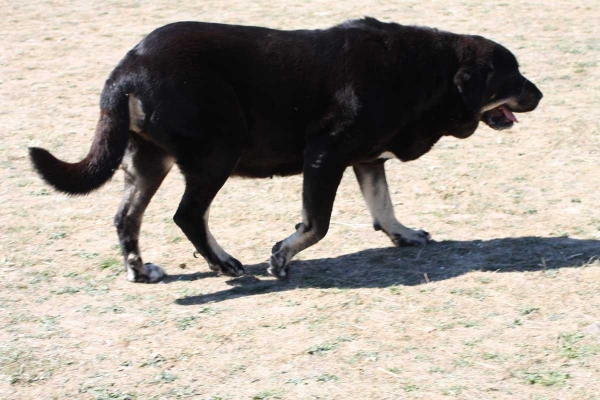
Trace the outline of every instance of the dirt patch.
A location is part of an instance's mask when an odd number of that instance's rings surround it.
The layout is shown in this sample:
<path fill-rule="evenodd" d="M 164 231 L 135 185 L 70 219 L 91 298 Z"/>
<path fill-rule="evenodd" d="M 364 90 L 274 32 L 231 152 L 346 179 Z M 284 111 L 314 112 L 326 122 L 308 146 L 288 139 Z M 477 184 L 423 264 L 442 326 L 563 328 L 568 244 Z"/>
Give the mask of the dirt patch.
<path fill-rule="evenodd" d="M 281 1 L 226 1 L 191 2 L 51 1 L 2 2 L 0 69 L 0 193 L 2 224 L 0 268 L 3 277 L 0 294 L 0 397 L 5 399 L 64 398 L 99 399 L 273 399 L 530 398 L 593 399 L 600 393 L 600 200 L 599 193 L 600 139 L 600 11 L 590 2 L 416 2 L 311 1 L 296 5 Z M 328 237 L 293 261 L 291 281 L 280 283 L 264 274 L 271 245 L 289 234 L 300 216 L 300 177 L 257 181 L 234 179 L 227 183 L 211 208 L 211 229 L 224 248 L 247 265 L 249 276 L 232 280 L 212 275 L 205 264 L 192 257 L 192 247 L 171 220 L 184 187 L 176 171 L 167 178 L 146 213 L 141 240 L 144 259 L 164 266 L 170 275 L 163 285 L 134 285 L 125 281 L 112 219 L 120 199 L 121 174 L 96 194 L 73 199 L 54 193 L 35 176 L 26 157 L 26 146 L 44 146 L 63 159 L 78 160 L 88 151 L 98 112 L 98 98 L 105 78 L 124 53 L 155 27 L 183 19 L 272 26 L 279 28 L 319 28 L 364 15 L 407 24 L 427 25 L 464 33 L 478 33 L 502 43 L 516 54 L 526 75 L 546 94 L 539 108 L 510 132 L 498 132 L 482 127 L 470 140 L 444 139 L 426 156 L 412 163 L 388 162 L 388 178 L 399 219 L 408 226 L 427 229 L 438 242 L 421 249 L 394 249 L 384 235 L 373 230 L 355 179 L 349 172 L 340 188 Z"/>

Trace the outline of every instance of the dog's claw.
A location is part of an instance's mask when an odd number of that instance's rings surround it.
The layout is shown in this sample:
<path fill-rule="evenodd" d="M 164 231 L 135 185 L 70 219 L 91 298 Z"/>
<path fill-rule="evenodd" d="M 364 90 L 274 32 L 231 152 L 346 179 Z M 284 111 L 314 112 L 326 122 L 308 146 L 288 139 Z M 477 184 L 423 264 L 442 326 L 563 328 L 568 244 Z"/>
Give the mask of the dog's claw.
<path fill-rule="evenodd" d="M 288 274 L 287 261 L 285 257 L 280 251 L 271 255 L 269 265 L 267 272 L 278 279 L 282 280 L 287 278 Z"/>
<path fill-rule="evenodd" d="M 423 230 L 413 232 L 415 233 L 410 237 L 406 237 L 399 234 L 394 234 L 392 238 L 394 245 L 398 247 L 421 246 L 433 242 L 429 233 Z"/>
<path fill-rule="evenodd" d="M 215 272 L 219 275 L 223 275 L 233 277 L 239 277 L 245 274 L 246 272 L 242 264 L 235 258 L 232 257 L 226 261 L 221 261 L 217 263 L 209 263 L 209 268 Z"/>

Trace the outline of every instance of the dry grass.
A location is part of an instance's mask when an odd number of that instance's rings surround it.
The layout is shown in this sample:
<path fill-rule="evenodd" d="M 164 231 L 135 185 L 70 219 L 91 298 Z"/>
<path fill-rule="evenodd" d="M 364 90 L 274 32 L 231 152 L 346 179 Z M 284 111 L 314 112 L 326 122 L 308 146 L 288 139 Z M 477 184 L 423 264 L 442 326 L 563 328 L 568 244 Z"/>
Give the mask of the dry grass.
<path fill-rule="evenodd" d="M 594 1 L 420 2 L 307 1 L 295 5 L 280 1 L 89 2 L 85 1 L 11 2 L 0 0 L 3 16 L 0 32 L 0 193 L 2 225 L 0 264 L 0 398 L 7 399 L 391 399 L 455 397 L 463 399 L 600 399 L 600 221 L 600 112 L 600 13 Z M 271 245 L 289 234 L 299 217 L 300 177 L 259 181 L 231 180 L 220 193 L 211 211 L 212 231 L 224 247 L 248 265 L 249 276 L 233 280 L 213 276 L 205 265 L 192 258 L 192 248 L 171 220 L 183 187 L 177 172 L 170 175 L 148 210 L 141 240 L 145 259 L 165 266 L 170 276 L 164 285 L 134 285 L 124 281 L 112 219 L 120 198 L 121 174 L 99 192 L 84 198 L 66 198 L 45 187 L 30 169 L 25 153 L 28 145 L 43 145 L 62 158 L 75 160 L 87 153 L 97 114 L 98 96 L 106 76 L 124 53 L 153 28 L 175 20 L 199 20 L 262 25 L 282 28 L 323 27 L 364 14 L 408 24 L 422 24 L 460 32 L 479 33 L 502 43 L 516 53 L 525 72 L 546 93 L 540 107 L 511 132 L 500 133 L 484 128 L 467 141 L 444 139 L 429 155 L 409 164 L 389 163 L 389 177 L 398 216 L 408 226 L 426 228 L 440 242 L 421 249 L 393 249 L 386 237 L 373 231 L 354 177 L 347 174 L 340 189 L 329 236 L 294 262 L 292 280 L 279 283 L 263 274 Z"/>

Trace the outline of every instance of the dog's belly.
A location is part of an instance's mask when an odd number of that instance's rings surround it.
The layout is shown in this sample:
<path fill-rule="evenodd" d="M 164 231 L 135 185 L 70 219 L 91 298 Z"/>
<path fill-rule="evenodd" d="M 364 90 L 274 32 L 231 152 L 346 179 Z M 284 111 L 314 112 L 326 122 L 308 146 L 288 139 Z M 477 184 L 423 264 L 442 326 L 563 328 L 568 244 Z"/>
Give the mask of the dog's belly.
<path fill-rule="evenodd" d="M 285 176 L 298 174 L 302 173 L 303 161 L 302 152 L 296 153 L 289 153 L 277 152 L 266 150 L 261 151 L 257 149 L 250 149 L 243 154 L 234 170 L 232 175 L 255 178 L 265 178 L 275 176 Z"/>
<path fill-rule="evenodd" d="M 281 110 L 274 112 L 265 109 L 260 112 L 256 111 L 249 115 L 248 121 L 249 129 L 245 148 L 232 175 L 256 178 L 263 178 L 275 176 L 286 176 L 302 173 L 303 163 L 303 156 L 306 144 L 305 139 L 306 121 L 285 113 Z"/>

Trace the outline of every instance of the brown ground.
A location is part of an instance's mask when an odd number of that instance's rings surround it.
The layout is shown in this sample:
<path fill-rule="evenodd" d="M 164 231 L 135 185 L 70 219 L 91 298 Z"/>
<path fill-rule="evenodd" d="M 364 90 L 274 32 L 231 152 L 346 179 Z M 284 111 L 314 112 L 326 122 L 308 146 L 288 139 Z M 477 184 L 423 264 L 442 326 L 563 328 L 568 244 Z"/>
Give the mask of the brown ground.
<path fill-rule="evenodd" d="M 456 397 L 463 399 L 600 399 L 600 162 L 600 11 L 595 1 L 377 1 L 305 1 L 298 5 L 275 0 L 239 1 L 16 1 L 0 0 L 3 17 L 0 26 L 0 192 L 2 233 L 0 239 L 0 399 L 395 399 Z M 373 232 L 354 177 L 348 173 L 338 194 L 330 233 L 321 243 L 304 252 L 293 265 L 291 281 L 282 284 L 265 275 L 266 260 L 273 243 L 288 235 L 299 218 L 300 177 L 257 181 L 232 179 L 219 195 L 211 211 L 212 231 L 224 247 L 247 265 L 249 276 L 234 280 L 214 276 L 203 262 L 192 258 L 192 247 L 171 220 L 183 188 L 178 172 L 171 173 L 148 210 L 142 236 L 144 259 L 165 266 L 170 276 L 165 284 L 144 285 L 125 282 L 112 220 L 120 197 L 122 178 L 120 173 L 102 190 L 88 197 L 70 198 L 54 193 L 33 174 L 26 156 L 27 146 L 40 145 L 71 161 L 87 153 L 98 112 L 98 96 L 105 78 L 122 55 L 153 28 L 180 19 L 263 25 L 281 28 L 323 27 L 364 14 L 408 24 L 422 24 L 465 33 L 478 33 L 503 43 L 518 56 L 524 72 L 546 93 L 540 107 L 510 132 L 496 132 L 484 127 L 468 140 L 443 139 L 428 156 L 407 164 L 390 161 L 388 171 L 397 213 L 404 224 L 429 230 L 439 242 L 420 249 L 394 249 L 382 234 Z"/>

